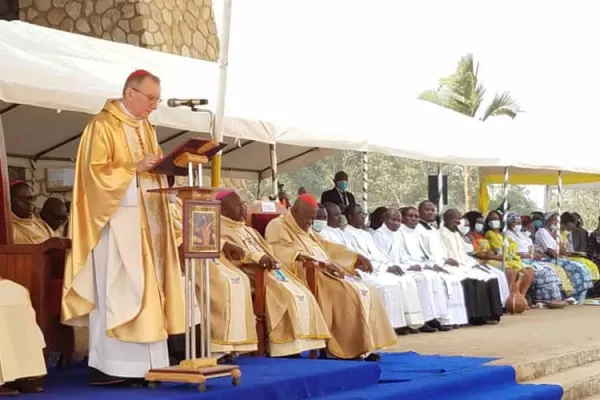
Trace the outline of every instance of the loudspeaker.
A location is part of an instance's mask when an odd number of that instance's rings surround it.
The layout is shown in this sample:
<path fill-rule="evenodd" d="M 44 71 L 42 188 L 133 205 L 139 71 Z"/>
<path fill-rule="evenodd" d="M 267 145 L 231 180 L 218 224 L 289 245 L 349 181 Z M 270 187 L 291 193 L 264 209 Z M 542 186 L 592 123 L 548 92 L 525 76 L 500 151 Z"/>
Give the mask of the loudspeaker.
<path fill-rule="evenodd" d="M 437 206 L 438 204 L 438 175 L 428 175 L 428 200 L 432 202 Z M 448 205 L 448 176 L 443 174 L 442 178 L 443 186 L 442 190 L 443 200 L 443 205 Z"/>

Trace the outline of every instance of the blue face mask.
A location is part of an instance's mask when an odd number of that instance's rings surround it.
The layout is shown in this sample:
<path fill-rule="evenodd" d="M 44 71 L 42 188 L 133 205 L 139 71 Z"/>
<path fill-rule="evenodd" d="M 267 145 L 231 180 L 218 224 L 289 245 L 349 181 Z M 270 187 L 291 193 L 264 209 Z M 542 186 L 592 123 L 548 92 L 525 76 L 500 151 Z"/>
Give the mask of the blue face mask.
<path fill-rule="evenodd" d="M 534 227 L 536 230 L 539 229 L 542 225 L 543 224 L 541 220 L 538 220 L 534 221 Z"/>
<path fill-rule="evenodd" d="M 337 188 L 342 191 L 347 191 L 349 187 L 349 182 L 347 181 L 338 181 L 336 184 Z"/>
<path fill-rule="evenodd" d="M 317 219 L 313 220 L 312 227 L 316 232 L 321 232 L 327 225 L 327 221 L 323 220 L 315 220 Z"/>

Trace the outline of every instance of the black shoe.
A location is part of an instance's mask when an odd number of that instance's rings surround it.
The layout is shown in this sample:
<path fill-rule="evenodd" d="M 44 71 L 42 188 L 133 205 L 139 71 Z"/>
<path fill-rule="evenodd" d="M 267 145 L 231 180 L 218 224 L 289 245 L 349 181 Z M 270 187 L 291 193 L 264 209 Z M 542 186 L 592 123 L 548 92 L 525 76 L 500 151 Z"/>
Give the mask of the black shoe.
<path fill-rule="evenodd" d="M 409 326 L 408 331 L 411 334 L 416 334 L 420 333 L 420 330 L 418 329 L 410 328 Z"/>
<path fill-rule="evenodd" d="M 394 330 L 397 335 L 407 335 L 409 332 L 407 328 L 395 328 Z"/>
<path fill-rule="evenodd" d="M 381 355 L 377 353 L 372 353 L 363 359 L 364 361 L 375 362 L 380 360 L 381 359 Z"/>
<path fill-rule="evenodd" d="M 443 332 L 451 331 L 452 329 L 451 327 L 447 326 L 440 326 L 438 329 L 438 331 Z"/>
<path fill-rule="evenodd" d="M 439 330 L 428 325 L 423 325 L 420 329 L 419 327 L 419 332 L 428 333 L 433 333 L 438 331 Z"/>

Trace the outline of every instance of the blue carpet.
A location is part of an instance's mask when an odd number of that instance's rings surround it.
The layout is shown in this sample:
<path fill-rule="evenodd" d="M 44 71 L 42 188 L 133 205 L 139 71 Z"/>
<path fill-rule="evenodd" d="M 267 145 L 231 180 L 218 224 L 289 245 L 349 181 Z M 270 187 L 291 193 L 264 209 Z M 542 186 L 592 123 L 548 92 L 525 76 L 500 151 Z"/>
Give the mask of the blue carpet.
<path fill-rule="evenodd" d="M 286 400 L 316 398 L 320 400 L 357 400 L 426 399 L 455 400 L 459 399 L 546 400 L 559 400 L 562 396 L 562 387 L 553 385 L 521 385 L 516 383 L 514 369 L 507 366 L 489 366 L 483 365 L 493 359 L 450 356 L 424 356 L 410 352 L 385 354 L 379 363 L 364 362 L 278 359 L 244 357 L 237 360 L 242 369 L 242 387 L 232 387 L 229 379 L 219 378 L 208 381 L 208 392 L 198 393 L 193 386 L 180 384 L 163 384 L 159 389 L 122 389 L 92 388 L 87 385 L 87 370 L 79 365 L 51 371 L 46 380 L 46 393 L 31 395 L 32 399 L 56 399 L 67 400 L 76 399 L 97 400 L 110 398 L 133 400 L 151 399 L 252 400 Z"/>

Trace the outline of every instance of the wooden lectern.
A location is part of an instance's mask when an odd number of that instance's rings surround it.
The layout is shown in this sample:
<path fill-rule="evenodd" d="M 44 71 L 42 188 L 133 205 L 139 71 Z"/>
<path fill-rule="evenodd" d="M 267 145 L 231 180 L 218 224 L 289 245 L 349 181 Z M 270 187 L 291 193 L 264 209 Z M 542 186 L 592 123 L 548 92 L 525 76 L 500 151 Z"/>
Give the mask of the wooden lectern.
<path fill-rule="evenodd" d="M 203 187 L 202 167 L 226 145 L 212 140 L 192 138 L 164 157 L 150 172 L 170 176 L 188 176 L 188 186 L 176 188 L 149 190 L 154 193 L 176 193 L 183 203 L 183 253 L 185 260 L 185 306 L 186 320 L 185 343 L 185 360 L 177 366 L 167 368 L 150 370 L 145 377 L 152 387 L 156 387 L 162 382 L 184 382 L 197 384 L 200 391 L 206 390 L 206 380 L 211 378 L 231 376 L 233 385 L 239 385 L 241 381 L 241 373 L 238 365 L 218 365 L 217 360 L 211 356 L 210 290 L 209 281 L 209 259 L 217 263 L 220 256 L 220 202 L 214 199 L 219 188 Z M 199 272 L 200 276 L 199 295 L 197 299 L 201 317 L 200 326 L 200 358 L 197 358 L 195 309 L 196 303 L 196 263 L 200 264 Z"/>

